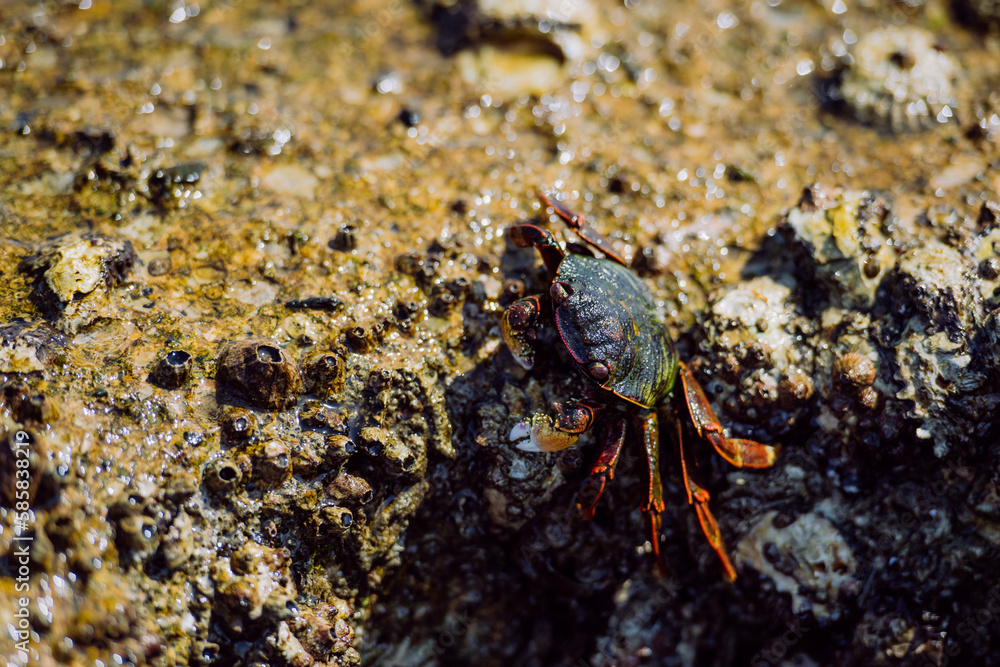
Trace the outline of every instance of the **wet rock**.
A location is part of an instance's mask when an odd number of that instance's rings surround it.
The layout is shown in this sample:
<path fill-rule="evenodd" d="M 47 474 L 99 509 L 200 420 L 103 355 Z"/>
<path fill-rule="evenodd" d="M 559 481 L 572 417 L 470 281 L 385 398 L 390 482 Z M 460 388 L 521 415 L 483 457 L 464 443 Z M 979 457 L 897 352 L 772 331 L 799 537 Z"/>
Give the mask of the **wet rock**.
<path fill-rule="evenodd" d="M 350 559 L 363 571 L 368 573 L 369 580 L 380 581 L 382 576 L 371 568 L 382 561 L 392 568 L 403 564 L 395 548 L 427 493 L 429 485 L 428 480 L 420 480 L 410 484 L 394 484 L 395 493 L 386 493 L 387 489 L 383 488 L 378 489 L 380 504 L 371 506 L 368 510 L 366 520 L 363 524 L 359 520 L 357 529 L 350 532 L 345 540 L 344 551 L 349 554 Z M 354 516 L 359 517 L 360 513 L 356 511 Z"/>
<path fill-rule="evenodd" d="M 568 60 L 576 62 L 592 52 L 591 42 L 604 43 L 606 36 L 601 16 L 589 2 L 564 3 L 554 2 L 526 3 L 504 3 L 491 0 L 469 0 L 455 3 L 422 2 L 438 29 L 438 47 L 444 55 L 459 52 L 460 66 L 466 81 L 473 83 L 478 81 L 489 82 L 494 94 L 542 94 L 558 85 L 563 78 L 562 65 Z"/>
<path fill-rule="evenodd" d="M 149 376 L 149 381 L 162 388 L 170 390 L 179 388 L 187 383 L 190 378 L 193 362 L 193 358 L 190 353 L 182 350 L 171 350 L 163 355 L 155 364 Z"/>
<path fill-rule="evenodd" d="M 259 638 L 249 634 L 254 629 L 268 629 L 293 616 L 297 594 L 293 578 L 289 569 L 291 557 L 285 549 L 271 549 L 255 543 L 247 543 L 227 558 L 220 558 L 212 565 L 211 574 L 215 586 L 218 618 L 231 636 L 253 641 Z"/>
<path fill-rule="evenodd" d="M 24 314 L 30 285 L 15 264 L 52 234 L 90 228 L 130 239 L 147 264 L 151 295 L 135 282 L 107 294 L 127 318 L 98 319 L 68 346 L 15 342 L 6 372 L 58 403 L 63 416 L 31 431 L 46 437 L 35 515 L 56 549 L 49 574 L 34 555 L 32 587 L 33 638 L 39 664 L 358 664 L 401 665 L 456 665 L 861 664 L 986 663 L 1000 650 L 1000 636 L 979 625 L 964 639 L 997 570 L 996 442 L 991 431 L 942 461 L 912 441 L 919 425 L 897 394 L 893 276 L 897 256 L 934 236 L 963 255 L 985 311 L 971 333 L 970 354 L 995 386 L 997 280 L 972 220 L 984 193 L 996 191 L 995 37 L 971 40 L 922 0 L 841 6 L 841 2 L 719 6 L 606 3 L 597 8 L 616 28 L 596 36 L 570 6 L 564 24 L 549 26 L 548 3 L 348 3 L 333 13 L 309 3 L 262 17 L 251 2 L 209 6 L 158 1 L 151 11 L 92 8 L 105 39 L 98 49 L 80 33 L 74 3 L 32 3 L 31 16 L 12 16 L 0 54 L 12 76 L 0 148 L 5 162 L 0 231 L 0 322 Z M 794 414 L 777 467 L 749 474 L 732 471 L 701 442 L 689 449 L 729 546 L 771 508 L 796 516 L 827 496 L 838 508 L 826 515 L 860 559 L 866 539 L 916 535 L 909 543 L 893 541 L 876 568 L 854 576 L 865 591 L 834 624 L 791 611 L 791 596 L 744 562 L 735 586 L 725 585 L 685 497 L 665 414 L 661 424 L 666 501 L 663 540 L 673 588 L 662 595 L 642 552 L 643 457 L 632 436 L 594 522 L 580 520 L 573 499 L 601 443 L 599 425 L 577 449 L 544 458 L 512 450 L 506 436 L 517 419 L 583 387 L 561 359 L 544 359 L 530 376 L 514 369 L 498 335 L 499 301 L 537 290 L 543 269 L 533 252 L 504 253 L 508 225 L 544 216 L 528 200 L 530 188 L 558 187 L 577 188 L 579 205 L 628 252 L 650 249 L 650 286 L 681 351 L 736 437 L 778 432 Z M 905 15 L 956 48 L 982 108 L 929 132 L 880 139 L 854 121 L 830 131 L 803 94 L 807 71 L 827 71 L 852 50 L 853 34 Z M 228 422 L 200 379 L 169 395 L 143 382 L 149 360 L 180 345 L 200 359 L 208 346 L 266 331 L 297 360 L 326 348 L 350 321 L 371 329 L 391 314 L 397 330 L 363 354 L 344 354 L 343 385 L 314 389 L 298 410 L 272 414 L 242 405 L 258 423 Z M 893 252 L 883 263 L 856 258 L 863 277 L 880 281 L 856 308 L 840 294 L 837 275 L 817 279 L 812 255 L 767 233 L 788 186 L 816 172 L 849 188 L 886 187 L 899 199 L 893 215 L 875 226 Z M 209 566 L 249 540 L 289 549 L 297 612 L 232 635 L 226 590 L 217 596 Z M 157 520 L 160 548 L 140 569 L 116 543 L 117 520 L 105 513 L 124 481 L 145 474 L 163 485 L 162 507 L 146 505 L 139 514 Z M 273 440 L 290 447 L 292 475 L 276 488 L 237 487 L 228 497 L 200 483 L 207 462 L 223 455 L 250 481 L 256 444 Z M 182 215 L 166 181 L 150 206 L 148 173 L 187 159 L 203 159 L 224 177 Z M 413 20 L 432 4 L 466 42 L 445 75 L 482 77 L 470 88 L 434 75 L 433 33 Z M 427 453 L 427 467 L 414 475 L 353 447 L 365 426 Z M 344 473 L 366 480 L 373 498 L 361 506 L 327 498 L 325 488 Z M 941 480 L 950 496 L 932 508 L 880 503 L 896 497 L 901 479 L 932 495 Z M 346 223 L 358 226 L 356 252 L 333 252 L 325 244 Z M 973 393 L 948 395 L 958 403 L 951 424 L 980 424 L 964 410 Z M 413 250 L 419 258 L 404 276 L 391 268 L 394 255 Z M 71 481 L 46 497 L 48 461 Z M 509 94 L 507 78 L 542 89 L 539 95 Z M 766 323 L 778 327 L 780 349 L 765 350 Z M 853 353 L 875 365 L 873 382 L 860 362 L 837 364 Z M 762 296 L 734 290 L 763 275 Z M 561 39 L 579 39 L 587 52 L 577 59 Z M 365 85 L 382 69 L 389 93 Z M 67 139 L 45 138 L 61 116 Z M 772 548 L 777 571 L 798 570 Z M 891 227 L 913 222 L 913 236 L 901 239 Z M 926 222 L 910 213 L 938 203 Z M 739 305 L 765 317 L 741 321 Z M 891 523 L 911 510 L 912 525 Z M 78 302 L 97 303 L 102 287 Z M 937 473 L 956 460 L 961 471 Z"/>
<path fill-rule="evenodd" d="M 885 605 L 878 612 L 866 611 L 855 629 L 855 641 L 860 645 L 871 648 L 875 652 L 882 653 L 890 659 L 903 660 L 917 649 L 922 660 L 934 663 L 944 663 L 950 659 L 944 653 L 944 647 L 939 638 L 947 633 L 940 632 L 943 625 L 937 616 L 928 612 L 923 619 L 915 619 L 906 614 L 901 614 Z"/>
<path fill-rule="evenodd" d="M 177 514 L 166 533 L 162 537 L 160 544 L 160 554 L 166 567 L 171 570 L 178 569 L 190 559 L 195 548 L 194 531 L 194 522 L 192 518 L 187 512 L 182 511 Z"/>
<path fill-rule="evenodd" d="M 921 29 L 907 26 L 883 28 L 862 35 L 852 51 L 853 61 L 844 73 L 840 88 L 841 95 L 853 115 L 861 121 L 897 132 L 934 126 L 954 120 L 957 105 L 956 80 L 961 75 L 961 68 L 953 58 L 935 46 L 933 35 Z"/>
<path fill-rule="evenodd" d="M 133 595 L 123 580 L 119 578 L 111 568 L 103 567 L 91 572 L 87 585 L 87 594 L 79 598 L 76 619 L 72 632 L 74 643 L 93 646 L 111 644 L 133 651 L 137 648 L 132 641 L 136 635 L 141 633 L 142 628 L 138 621 L 138 610 Z"/>
<path fill-rule="evenodd" d="M 953 10 L 958 18 L 972 27 L 982 29 L 990 25 L 995 26 L 1000 24 L 1000 3 L 996 0 L 954 0 L 951 4 Z"/>
<path fill-rule="evenodd" d="M 711 395 L 729 395 L 723 411 L 728 417 L 760 425 L 767 431 L 755 435 L 760 439 L 770 441 L 792 428 L 806 416 L 815 390 L 811 376 L 815 361 L 813 352 L 803 341 L 803 335 L 810 335 L 815 328 L 812 322 L 796 310 L 794 293 L 798 284 L 790 277 L 784 276 L 777 280 L 767 277 L 759 277 L 713 295 L 710 318 L 705 324 L 707 336 L 701 347 L 716 361 L 712 380 L 705 385 Z M 719 392 L 712 382 L 732 384 L 728 391 Z"/>
<path fill-rule="evenodd" d="M 990 91 L 982 102 L 976 104 L 974 108 L 974 122 L 966 131 L 967 137 L 981 144 L 995 144 L 1000 137 L 1000 92 Z"/>
<path fill-rule="evenodd" d="M 343 665 L 357 664 L 359 657 L 352 645 L 355 633 L 349 622 L 355 612 L 346 601 L 334 597 L 331 601 L 323 602 L 303 611 L 300 615 L 288 622 L 301 640 L 304 647 L 314 656 L 320 657 L 329 656 L 343 656 Z"/>
<path fill-rule="evenodd" d="M 894 396 L 907 405 L 906 416 L 917 421 L 916 437 L 933 441 L 935 455 L 944 456 L 952 447 L 971 444 L 985 433 L 1000 402 L 1000 397 L 991 381 L 997 371 L 996 356 L 991 347 L 991 329 L 985 327 L 982 298 L 973 278 L 974 269 L 958 250 L 939 242 L 929 242 L 905 252 L 887 279 L 887 320 L 880 329 L 882 343 L 889 348 L 896 368 L 896 378 L 903 386 Z"/>
<path fill-rule="evenodd" d="M 830 435 L 864 432 L 874 455 L 896 459 L 907 455 L 899 440 L 906 436 L 933 441 L 935 454 L 943 457 L 953 446 L 966 446 L 986 432 L 990 412 L 1000 399 L 990 388 L 998 368 L 987 317 L 994 291 L 980 274 L 977 263 L 994 255 L 994 229 L 987 223 L 984 230 L 973 237 L 971 222 L 956 219 L 954 212 L 929 211 L 921 219 L 937 236 L 917 243 L 908 236 L 913 232 L 890 214 L 888 203 L 866 192 L 832 193 L 815 186 L 807 189 L 797 207 L 788 213 L 783 229 L 805 260 L 804 280 L 817 279 L 827 290 L 809 292 L 810 305 L 820 313 L 816 322 L 825 338 L 811 345 L 817 351 L 816 368 L 830 371 L 813 374 L 817 392 L 833 399 L 819 403 L 818 424 Z M 894 442 L 892 449 L 879 447 L 878 442 Z"/>
<path fill-rule="evenodd" d="M 796 612 L 809 611 L 820 621 L 835 620 L 845 612 L 839 603 L 842 596 L 854 597 L 859 592 L 855 575 L 857 563 L 851 548 L 829 520 L 820 514 L 812 512 L 798 516 L 793 522 L 778 521 L 778 512 L 769 512 L 757 521 L 746 536 L 737 545 L 735 550 L 739 558 L 771 580 L 777 590 L 792 594 L 792 606 Z"/>
<path fill-rule="evenodd" d="M 11 382 L 0 387 L 0 407 L 15 421 L 24 425 L 37 425 L 53 423 L 59 416 L 59 411 L 54 401 L 43 394 L 32 390 L 27 384 L 20 382 Z"/>
<path fill-rule="evenodd" d="M 290 355 L 272 342 L 265 339 L 247 339 L 229 344 L 222 350 L 217 361 L 216 382 L 221 404 L 235 399 L 244 401 L 254 407 L 269 410 L 285 410 L 294 405 L 302 388 L 301 374 L 297 365 Z"/>
<path fill-rule="evenodd" d="M 649 663 L 653 655 L 677 655 L 694 647 L 683 645 L 691 641 L 680 628 L 672 628 L 669 616 L 666 610 L 668 606 L 679 610 L 684 615 L 686 605 L 677 597 L 681 587 L 675 580 L 661 579 L 654 582 L 643 578 L 638 578 L 617 589 L 614 599 L 614 605 L 606 632 L 599 636 L 594 643 L 594 651 L 586 664 L 607 664 L 636 667 Z"/>
<path fill-rule="evenodd" d="M 836 303 L 846 308 L 865 308 L 873 305 L 876 291 L 886 270 L 894 264 L 895 254 L 884 232 L 884 224 L 891 219 L 891 204 L 883 195 L 866 191 L 856 191 L 837 194 L 815 185 L 806 189 L 798 205 L 787 213 L 783 228 L 792 238 L 796 245 L 809 259 L 807 266 L 815 272 L 815 277 L 827 286 Z"/>
<path fill-rule="evenodd" d="M 394 433 L 378 427 L 365 427 L 359 430 L 359 442 L 366 450 L 372 456 L 384 465 L 392 476 L 419 474 L 426 467 L 426 454 L 423 447 L 409 447 Z"/>
<path fill-rule="evenodd" d="M 46 132 L 57 145 L 67 146 L 85 160 L 94 158 L 113 151 L 117 143 L 115 131 L 109 128 L 88 127 L 69 132 L 62 132 L 50 130 Z"/>
<path fill-rule="evenodd" d="M 292 665 L 296 667 L 309 667 L 315 663 L 315 659 L 305 650 L 297 638 L 291 631 L 285 621 L 278 624 L 276 632 L 269 634 L 265 639 L 264 653 L 280 664 Z"/>
<path fill-rule="evenodd" d="M 81 163 L 74 176 L 72 187 L 72 202 L 74 207 L 88 214 L 103 218 L 119 216 L 145 192 L 145 187 L 141 185 L 142 173 L 141 165 L 143 161 L 140 150 L 133 144 L 119 145 L 106 152 L 83 151 L 90 154 Z"/>
<path fill-rule="evenodd" d="M 498 453 L 486 478 L 486 486 L 483 491 L 489 517 L 497 525 L 515 529 L 521 528 L 535 515 L 538 507 L 544 506 L 551 501 L 552 495 L 566 480 L 558 465 L 541 461 L 534 457 L 513 452 L 502 451 Z"/>
<path fill-rule="evenodd" d="M 37 525 L 31 536 L 31 542 L 29 558 L 32 565 L 36 571 L 40 572 L 51 573 L 54 568 L 56 557 L 54 546 L 46 534 L 43 525 Z"/>
<path fill-rule="evenodd" d="M 988 311 L 1000 307 L 1000 226 L 994 218 L 994 213 L 984 204 L 980 218 L 984 220 L 980 224 L 985 228 L 978 234 L 972 244 L 972 257 L 976 265 L 976 272 L 980 280 L 980 292 L 984 300 L 984 306 Z"/>
<path fill-rule="evenodd" d="M 40 485 L 47 457 L 47 448 L 42 438 L 33 433 L 0 427 L 0 492 L 0 499 L 7 508 L 15 507 L 15 500 L 22 503 L 20 511 L 26 511 L 24 500 L 33 508 L 35 497 Z M 28 480 L 17 472 L 22 470 L 28 470 Z M 23 488 L 26 480 L 28 488 Z M 23 497 L 26 490 L 27 498 Z"/>
<path fill-rule="evenodd" d="M 171 206 L 184 207 L 189 199 L 201 197 L 196 187 L 205 169 L 205 163 L 188 163 L 155 170 L 149 178 L 148 187 L 150 198 L 156 204 L 163 207 Z"/>
<path fill-rule="evenodd" d="M 15 322 L 8 324 L 0 325 L 0 373 L 25 373 L 42 370 L 53 361 L 54 356 L 59 355 L 68 342 L 65 336 L 46 322 Z"/>
<path fill-rule="evenodd" d="M 19 263 L 19 270 L 32 277 L 34 284 L 31 294 L 32 299 L 45 316 L 50 319 L 63 331 L 74 332 L 93 321 L 108 305 L 109 291 L 123 283 L 131 273 L 136 257 L 131 242 L 98 234 L 69 234 L 45 243 L 39 251 Z"/>
<path fill-rule="evenodd" d="M 375 414 L 383 415 L 380 426 L 406 443 L 425 443 L 424 450 L 428 445 L 445 458 L 454 458 L 456 454 L 452 442 L 452 430 L 442 387 L 438 381 L 442 371 L 438 360 L 430 359 L 420 368 L 415 370 L 410 367 L 399 369 L 387 369 L 369 374 L 366 383 L 366 391 L 371 393 L 372 408 Z M 414 448 L 420 445 L 407 445 Z"/>
<path fill-rule="evenodd" d="M 182 504 L 193 496 L 198 490 L 198 480 L 189 470 L 179 470 L 168 476 L 164 486 L 164 497 L 168 502 L 176 504 Z"/>

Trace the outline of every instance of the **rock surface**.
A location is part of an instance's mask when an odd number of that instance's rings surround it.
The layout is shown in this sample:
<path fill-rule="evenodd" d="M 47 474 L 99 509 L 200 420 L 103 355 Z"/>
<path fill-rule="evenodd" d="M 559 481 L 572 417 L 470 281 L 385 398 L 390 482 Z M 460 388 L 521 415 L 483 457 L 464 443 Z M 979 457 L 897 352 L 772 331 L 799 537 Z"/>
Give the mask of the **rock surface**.
<path fill-rule="evenodd" d="M 1000 567 L 1000 392 L 1000 128 L 996 73 L 996 3 L 769 3 L 459 2 L 14 2 L 0 16 L 0 621 L 0 651 L 13 665 L 381 665 L 986 665 L 999 653 L 996 573 Z M 638 445 L 632 438 L 591 523 L 580 520 L 576 495 L 598 449 L 600 429 L 555 455 L 519 451 L 507 436 L 523 417 L 580 394 L 585 380 L 570 373 L 551 331 L 530 373 L 518 366 L 501 341 L 499 316 L 511 302 L 549 287 L 538 253 L 508 243 L 506 228 L 530 220 L 576 241 L 536 203 L 535 191 L 559 191 L 627 256 L 650 288 L 672 335 L 732 435 L 782 445 L 774 468 L 733 470 L 685 429 L 684 439 L 740 577 L 729 586 L 686 501 L 668 410 L 662 412 L 666 578 L 655 579 L 639 506 L 646 483 Z"/>

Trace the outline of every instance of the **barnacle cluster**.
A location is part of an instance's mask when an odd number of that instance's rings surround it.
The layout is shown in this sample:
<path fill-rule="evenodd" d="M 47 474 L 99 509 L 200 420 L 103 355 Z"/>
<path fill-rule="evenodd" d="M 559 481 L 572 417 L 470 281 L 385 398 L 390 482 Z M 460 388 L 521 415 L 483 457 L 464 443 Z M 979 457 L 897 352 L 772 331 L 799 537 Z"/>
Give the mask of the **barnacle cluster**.
<path fill-rule="evenodd" d="M 565 76 L 564 64 L 568 62 L 577 67 L 593 49 L 592 44 L 605 42 L 609 37 L 603 18 L 597 7 L 588 1 L 501 2 L 494 0 L 463 0 L 459 2 L 422 2 L 425 10 L 438 27 L 437 47 L 445 54 L 456 53 L 463 78 L 470 83 L 477 82 L 494 94 L 543 94 L 558 85 Z"/>
<path fill-rule="evenodd" d="M 730 418 L 738 418 L 763 426 L 772 440 L 793 427 L 807 414 L 814 392 L 813 379 L 814 353 L 809 347 L 801 344 L 802 337 L 813 333 L 815 327 L 809 319 L 796 312 L 793 295 L 798 283 L 788 275 L 777 279 L 761 276 L 715 294 L 711 305 L 710 318 L 705 322 L 706 334 L 703 349 L 719 362 L 718 372 L 713 374 L 712 381 L 735 385 L 725 409 Z"/>
<path fill-rule="evenodd" d="M 967 241 L 960 231 L 962 223 L 941 225 L 941 241 L 931 237 L 918 243 L 909 242 L 912 231 L 892 212 L 892 203 L 884 195 L 863 191 L 836 193 L 814 186 L 806 190 L 800 202 L 785 217 L 783 230 L 814 279 L 826 287 L 824 299 L 815 305 L 823 329 L 833 334 L 833 346 L 813 346 L 822 352 L 816 367 L 829 370 L 822 385 L 851 400 L 861 414 L 845 408 L 838 418 L 826 411 L 830 426 L 842 419 L 857 420 L 862 414 L 881 417 L 867 424 L 884 438 L 894 440 L 904 433 L 931 442 L 938 457 L 957 447 L 967 446 L 982 436 L 1000 399 L 991 389 L 1000 370 L 991 342 L 997 337 L 992 265 L 996 258 L 996 231 L 992 225 L 981 225 L 980 232 Z M 960 250 L 956 244 L 966 244 L 969 250 Z"/>
<path fill-rule="evenodd" d="M 853 115 L 861 121 L 897 132 L 922 128 L 954 120 L 957 105 L 956 80 L 960 73 L 960 67 L 951 56 L 936 47 L 929 33 L 914 27 L 876 29 L 860 37 L 852 52 L 853 61 L 844 72 L 840 87 L 840 94 Z"/>

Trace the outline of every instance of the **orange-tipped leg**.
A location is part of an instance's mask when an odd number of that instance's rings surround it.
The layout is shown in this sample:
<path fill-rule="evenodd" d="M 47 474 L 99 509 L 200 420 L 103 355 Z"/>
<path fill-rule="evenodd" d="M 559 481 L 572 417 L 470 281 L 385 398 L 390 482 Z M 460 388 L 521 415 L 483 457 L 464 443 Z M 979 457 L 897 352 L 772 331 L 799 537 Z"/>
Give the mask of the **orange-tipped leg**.
<path fill-rule="evenodd" d="M 584 520 L 591 520 L 594 516 L 596 505 L 604 490 L 608 481 L 613 480 L 615 468 L 625 439 L 627 423 L 620 415 L 616 414 L 609 417 L 607 421 L 602 448 L 589 476 L 582 485 L 577 506 Z"/>
<path fill-rule="evenodd" d="M 720 456 L 735 467 L 766 468 L 774 464 L 778 454 L 778 448 L 746 439 L 727 438 L 702 388 L 686 365 L 681 362 L 679 373 L 683 388 L 686 403 L 699 436 L 708 440 Z"/>
<path fill-rule="evenodd" d="M 732 583 L 737 577 L 736 572 L 727 554 L 717 522 L 708 507 L 710 497 L 707 491 L 699 487 L 692 482 L 696 511 L 700 526 L 707 540 L 717 554 L 726 573 L 727 579 Z"/>
<path fill-rule="evenodd" d="M 690 477 L 684 452 L 680 422 L 678 421 L 676 430 L 682 473 L 689 504 L 694 505 L 700 526 L 708 542 L 719 558 L 726 573 L 727 579 L 731 582 L 736 580 L 736 572 L 727 554 L 719 527 L 708 506 L 710 499 L 709 493 L 694 482 Z"/>
<path fill-rule="evenodd" d="M 656 560 L 656 574 L 661 577 L 666 577 L 667 573 L 665 561 L 659 545 L 662 523 L 661 514 L 665 508 L 662 486 L 660 475 L 658 418 L 656 411 L 648 411 L 639 415 L 639 425 L 648 466 L 648 490 L 647 501 L 643 509 L 647 524 L 654 556 Z"/>
<path fill-rule="evenodd" d="M 668 574 L 664 557 L 660 549 L 659 540 L 662 530 L 662 519 L 661 515 L 662 509 L 647 509 L 645 512 L 646 519 L 655 560 L 655 572 L 658 578 L 666 578 Z"/>

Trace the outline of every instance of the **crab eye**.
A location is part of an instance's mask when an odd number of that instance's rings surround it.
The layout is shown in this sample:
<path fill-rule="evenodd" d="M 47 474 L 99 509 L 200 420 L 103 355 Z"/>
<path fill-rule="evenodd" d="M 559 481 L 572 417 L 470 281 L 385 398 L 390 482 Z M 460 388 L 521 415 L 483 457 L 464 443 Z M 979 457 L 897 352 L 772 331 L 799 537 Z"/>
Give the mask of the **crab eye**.
<path fill-rule="evenodd" d="M 610 373 L 610 366 L 605 362 L 596 361 L 589 364 L 588 369 L 589 374 L 595 379 L 600 380 L 606 379 Z"/>

